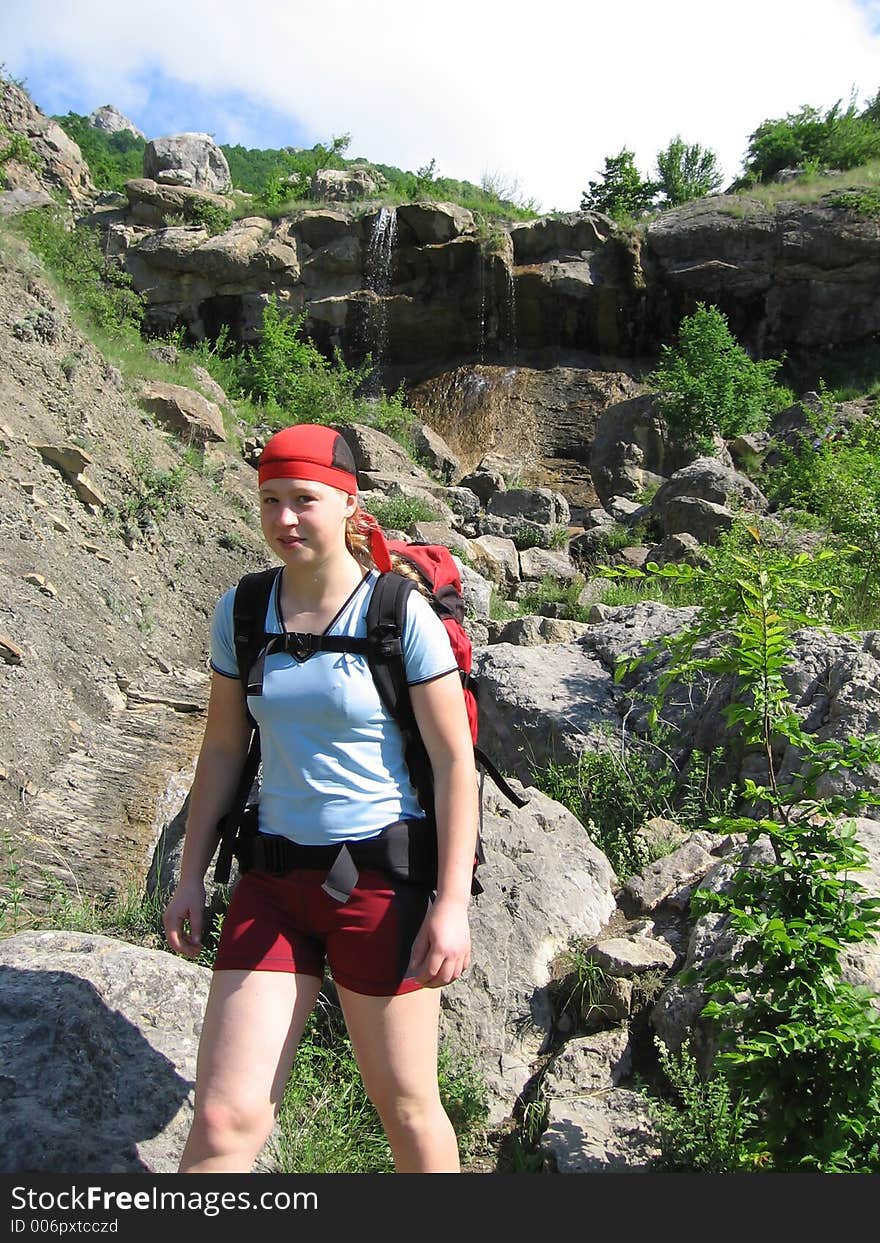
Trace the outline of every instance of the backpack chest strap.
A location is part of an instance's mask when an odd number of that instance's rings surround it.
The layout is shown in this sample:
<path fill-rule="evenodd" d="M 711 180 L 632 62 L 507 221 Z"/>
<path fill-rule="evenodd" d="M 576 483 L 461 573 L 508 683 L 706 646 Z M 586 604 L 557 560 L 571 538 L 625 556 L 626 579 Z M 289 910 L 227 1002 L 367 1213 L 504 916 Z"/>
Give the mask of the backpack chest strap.
<path fill-rule="evenodd" d="M 290 654 L 301 662 L 318 651 L 345 653 L 384 658 L 402 655 L 400 635 L 386 636 L 376 639 L 361 637 L 293 632 L 280 634 L 264 634 L 265 642 L 248 672 L 247 681 L 247 695 L 262 696 L 266 657 L 274 653 Z"/>

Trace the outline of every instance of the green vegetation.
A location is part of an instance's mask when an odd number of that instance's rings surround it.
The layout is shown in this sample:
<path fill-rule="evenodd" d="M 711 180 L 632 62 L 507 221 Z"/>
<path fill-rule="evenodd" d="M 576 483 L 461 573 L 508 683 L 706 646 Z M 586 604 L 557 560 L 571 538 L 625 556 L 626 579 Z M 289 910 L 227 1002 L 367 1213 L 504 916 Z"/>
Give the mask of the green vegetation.
<path fill-rule="evenodd" d="M 212 347 L 203 347 L 196 352 L 201 362 L 232 398 L 245 399 L 238 412 L 247 429 L 260 425 L 270 430 L 302 422 L 367 424 L 393 437 L 413 453 L 408 432 L 414 416 L 404 403 L 402 391 L 368 400 L 362 393 L 373 372 L 369 358 L 357 368 L 349 368 L 338 353 L 332 361 L 326 358 L 303 332 L 304 314 L 295 317 L 283 314 L 273 297 L 265 309 L 259 343 L 237 351 L 224 333 Z"/>
<path fill-rule="evenodd" d="M 743 176 L 737 184 L 743 188 L 755 182 L 767 182 L 784 169 L 793 168 L 812 173 L 825 169 L 848 170 L 880 157 L 880 111 L 879 94 L 860 111 L 853 97 L 845 109 L 840 100 L 824 113 L 815 107 L 805 106 L 783 118 L 766 120 L 750 135 Z"/>
<path fill-rule="evenodd" d="M 836 611 L 834 620 L 858 621 L 865 626 L 880 623 L 880 417 L 876 409 L 848 427 L 834 424 L 833 405 L 825 392 L 821 412 L 810 416 L 812 425 L 795 448 L 782 447 L 782 463 L 768 474 L 767 489 L 777 502 L 799 512 L 813 528 L 822 531 L 827 546 L 840 552 L 833 565 L 834 580 L 842 590 L 845 607 Z"/>
<path fill-rule="evenodd" d="M 42 260 L 51 274 L 61 286 L 84 330 L 91 336 L 95 329 L 114 335 L 138 336 L 143 314 L 143 299 L 133 290 L 130 277 L 116 264 L 103 257 L 96 232 L 83 224 L 72 229 L 64 212 L 59 208 L 23 212 L 12 218 L 7 227 L 16 235 L 24 239 L 32 252 Z"/>
<path fill-rule="evenodd" d="M 592 841 L 605 854 L 621 883 L 641 870 L 653 859 L 647 840 L 638 833 L 647 821 L 658 816 L 671 818 L 687 829 L 701 828 L 710 816 L 726 805 L 726 794 L 716 794 L 716 772 L 720 763 L 720 751 L 709 756 L 695 752 L 687 769 L 680 773 L 666 751 L 636 739 L 624 743 L 609 737 L 604 745 L 582 752 L 574 764 L 549 763 L 543 770 L 532 773 L 534 784 L 551 798 L 567 807 L 584 825 Z"/>
<path fill-rule="evenodd" d="M 701 1073 L 696 1059 L 685 1045 L 673 1053 L 655 1036 L 658 1059 L 668 1085 L 665 1094 L 651 1100 L 650 1106 L 657 1128 L 661 1151 L 660 1169 L 671 1172 L 724 1173 L 753 1168 L 744 1158 L 743 1147 L 744 1133 L 755 1121 L 755 1115 L 744 1102 L 734 1100 L 730 1086 L 724 1076 L 717 1073 L 705 1078 Z"/>
<path fill-rule="evenodd" d="M 830 206 L 840 207 L 859 215 L 870 218 L 880 216 L 880 187 L 871 187 L 859 190 L 841 191 L 827 195 L 827 201 Z"/>
<path fill-rule="evenodd" d="M 545 606 L 552 604 L 560 604 L 564 607 L 561 611 L 565 619 L 584 622 L 588 618 L 589 606 L 582 606 L 578 601 L 585 584 L 583 577 L 579 576 L 568 582 L 562 581 L 551 575 L 545 575 L 542 580 L 521 596 L 518 602 L 520 616 L 541 614 Z"/>
<path fill-rule="evenodd" d="M 665 148 L 657 153 L 657 180 L 643 178 L 636 167 L 634 152 L 624 147 L 617 155 L 606 158 L 600 181 L 591 181 L 581 200 L 581 210 L 602 211 L 622 224 L 636 220 L 654 207 L 674 207 L 695 198 L 703 197 L 720 187 L 722 176 L 715 153 L 699 144 L 686 144 L 678 134 Z"/>
<path fill-rule="evenodd" d="M 657 156 L 657 187 L 662 197 L 662 206 L 676 207 L 692 199 L 704 197 L 719 188 L 723 180 L 723 175 L 717 164 L 715 153 L 696 144 L 686 144 L 678 134 Z"/>
<path fill-rule="evenodd" d="M 416 523 L 439 521 L 439 514 L 428 503 L 418 498 L 400 496 L 389 498 L 383 501 L 370 503 L 370 511 L 385 530 L 407 530 Z"/>
<path fill-rule="evenodd" d="M 617 155 L 606 157 L 600 180 L 591 181 L 581 200 L 580 209 L 602 212 L 617 220 L 637 216 L 651 207 L 657 189 L 653 183 L 643 180 L 635 165 L 634 152 L 624 147 Z"/>
<path fill-rule="evenodd" d="M 125 539 L 130 543 L 146 535 L 154 535 L 158 533 L 164 520 L 173 512 L 184 510 L 187 494 L 187 481 L 190 471 L 183 460 L 166 471 L 155 467 L 146 451 L 131 449 L 130 454 L 132 465 L 131 485 L 117 511 L 108 507 L 107 514 L 110 519 L 117 522 Z"/>
<path fill-rule="evenodd" d="M 72 112 L 53 118 L 78 146 L 89 168 L 92 180 L 96 187 L 122 193 L 127 180 L 142 178 L 143 174 L 143 156 L 147 141 L 127 129 L 109 134 L 90 125 L 86 116 Z"/>
<path fill-rule="evenodd" d="M 27 137 L 22 134 L 8 130 L 0 125 L 0 173 L 7 162 L 14 161 L 27 167 L 34 168 L 39 167 L 40 161 Z"/>
<path fill-rule="evenodd" d="M 752 361 L 731 333 L 725 315 L 714 306 L 698 303 L 696 311 L 680 321 L 676 346 L 662 346 L 660 363 L 646 379 L 647 384 L 658 392 L 658 406 L 666 420 L 671 440 L 711 453 L 713 435 L 729 438 L 764 427 L 772 414 L 792 403 L 793 395 L 774 381 L 781 362 L 773 359 Z"/>
<path fill-rule="evenodd" d="M 878 1172 L 880 1168 L 880 1022 L 868 992 L 843 978 L 846 947 L 875 938 L 880 927 L 880 899 L 867 898 L 852 874 L 866 867 L 866 853 L 856 839 L 853 816 L 876 803 L 876 791 L 850 786 L 848 793 L 820 794 L 822 778 L 841 770 L 864 776 L 880 759 L 880 736 L 822 741 L 804 731 L 785 684 L 792 634 L 811 620 L 793 601 L 839 593 L 812 573 L 813 561 L 829 560 L 834 553 L 769 559 L 756 531 L 750 555 L 736 556 L 732 574 L 684 566 L 647 569 L 647 573 L 703 579 L 705 607 L 690 625 L 661 643 L 673 657 L 658 681 L 661 697 L 675 683 L 706 673 L 734 679 L 735 693 L 724 713 L 734 754 L 749 751 L 764 758 L 764 775 L 742 781 L 736 814 L 722 813 L 710 821 L 716 831 L 744 835 L 749 845 L 768 842 L 772 857 L 752 856 L 749 867 L 736 870 L 726 891 L 698 890 L 691 901 L 695 915 L 711 911 L 725 915 L 735 940 L 729 958 L 712 958 L 684 978 L 700 983 L 709 999 L 702 1012 L 717 1045 L 714 1068 L 725 1080 L 745 1128 L 737 1143 L 736 1164 L 773 1171 Z M 779 766 L 784 744 L 801 757 L 793 772 L 783 775 Z M 620 663 L 621 678 L 648 656 Z"/>

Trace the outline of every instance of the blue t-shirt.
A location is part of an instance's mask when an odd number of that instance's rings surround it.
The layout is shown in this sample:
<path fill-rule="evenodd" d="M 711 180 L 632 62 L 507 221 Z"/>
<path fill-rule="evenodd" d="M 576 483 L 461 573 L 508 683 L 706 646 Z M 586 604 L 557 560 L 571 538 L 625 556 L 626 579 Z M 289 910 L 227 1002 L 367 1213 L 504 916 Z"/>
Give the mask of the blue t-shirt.
<path fill-rule="evenodd" d="M 370 837 L 395 820 L 424 817 L 405 764 L 401 731 L 380 700 L 365 655 L 318 651 L 302 661 L 286 653 L 274 653 L 266 659 L 262 696 L 248 696 L 248 707 L 260 727 L 262 770 L 259 806 L 259 831 L 286 836 L 301 844 L 331 844 Z M 426 599 L 416 590 L 408 597 L 403 639 L 404 664 L 409 685 L 426 682 L 458 669 L 446 630 Z M 233 639 L 233 587 L 223 595 L 216 606 L 211 633 L 211 667 L 222 676 L 239 677 Z M 326 633 L 366 637 L 366 610 L 378 575 L 370 571 L 329 627 Z M 278 594 L 279 575 L 268 603 L 265 630 L 271 633 L 283 633 Z"/>

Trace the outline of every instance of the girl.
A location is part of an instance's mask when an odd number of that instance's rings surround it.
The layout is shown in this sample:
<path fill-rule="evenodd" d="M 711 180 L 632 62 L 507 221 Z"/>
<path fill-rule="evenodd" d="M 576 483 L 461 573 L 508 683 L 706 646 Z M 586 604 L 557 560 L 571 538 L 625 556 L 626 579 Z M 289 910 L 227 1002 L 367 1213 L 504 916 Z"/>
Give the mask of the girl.
<path fill-rule="evenodd" d="M 438 1096 L 437 1059 L 440 987 L 457 979 L 471 961 L 468 909 L 478 816 L 473 747 L 456 663 L 444 627 L 422 595 L 410 593 L 402 645 L 412 705 L 434 774 L 439 866 L 436 892 L 363 868 L 348 899 L 340 901 L 322 888 L 327 872 L 303 867 L 278 875 L 254 868 L 241 875 L 224 921 L 200 1042 L 193 1125 L 179 1166 L 180 1172 L 239 1172 L 249 1170 L 272 1128 L 300 1038 L 320 992 L 326 954 L 366 1091 L 378 1111 L 398 1172 L 459 1172 L 458 1142 Z M 263 769 L 259 810 L 259 834 L 323 847 L 377 836 L 391 822 L 424 820 L 404 762 L 400 731 L 380 702 L 365 656 L 318 651 L 303 658 L 276 652 L 266 658 L 263 696 L 247 701 L 260 727 Z M 301 424 L 272 435 L 257 462 L 263 537 L 284 564 L 267 611 L 266 631 L 366 635 L 366 608 L 377 577 L 368 549 L 381 535 L 358 508 L 355 461 L 343 437 L 328 427 Z M 192 790 L 179 883 L 163 915 L 170 948 L 190 958 L 198 957 L 205 900 L 204 876 L 218 842 L 216 824 L 233 799 L 251 733 L 235 655 L 232 622 L 233 588 L 217 604 L 211 635 L 212 684 L 205 733 Z"/>

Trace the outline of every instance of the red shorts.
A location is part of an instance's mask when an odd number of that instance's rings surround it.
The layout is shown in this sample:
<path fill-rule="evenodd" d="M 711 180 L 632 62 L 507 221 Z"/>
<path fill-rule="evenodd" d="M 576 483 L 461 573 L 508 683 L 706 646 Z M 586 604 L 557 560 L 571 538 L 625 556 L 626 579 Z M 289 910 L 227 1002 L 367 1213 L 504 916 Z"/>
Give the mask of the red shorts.
<path fill-rule="evenodd" d="M 430 904 L 431 892 L 426 888 L 392 879 L 382 871 L 362 870 L 349 899 L 342 904 L 322 890 L 326 871 L 299 869 L 280 876 L 252 869 L 239 878 L 223 924 L 214 970 L 242 969 L 308 974 L 323 980 L 326 955 L 334 982 L 351 991 L 374 996 L 391 996 L 411 992 L 422 987 L 415 979 L 405 977 L 413 944 Z"/>

